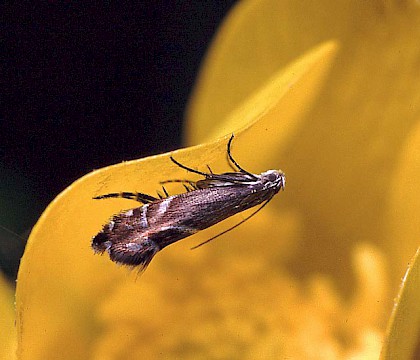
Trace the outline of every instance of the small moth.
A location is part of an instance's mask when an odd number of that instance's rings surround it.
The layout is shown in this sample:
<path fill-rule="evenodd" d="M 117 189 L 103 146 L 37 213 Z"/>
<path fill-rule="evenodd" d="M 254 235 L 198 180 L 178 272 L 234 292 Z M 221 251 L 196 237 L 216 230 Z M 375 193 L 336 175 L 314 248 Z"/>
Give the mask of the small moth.
<path fill-rule="evenodd" d="M 231 230 L 244 222 L 265 206 L 280 189 L 284 190 L 285 184 L 285 174 L 281 171 L 269 170 L 259 174 L 253 174 L 241 168 L 231 155 L 231 144 L 234 136 L 232 135 L 227 145 L 227 155 L 234 172 L 214 174 L 208 166 L 209 173 L 199 171 L 188 167 L 178 162 L 171 155 L 170 160 L 181 168 L 204 177 L 204 179 L 196 181 L 184 180 L 168 180 L 160 183 L 178 182 L 183 184 L 187 192 L 176 195 L 169 196 L 164 187 L 165 196 L 158 194 L 159 198 L 142 193 L 134 193 L 128 192 L 112 193 L 95 197 L 93 199 L 101 199 L 121 197 L 138 201 L 144 205 L 114 215 L 98 234 L 92 239 L 92 248 L 97 254 L 107 251 L 112 261 L 129 266 L 139 266 L 140 270 L 144 270 L 157 252 L 169 245 L 247 209 L 262 204 L 256 211 L 232 227 L 194 247 L 198 247 Z"/>

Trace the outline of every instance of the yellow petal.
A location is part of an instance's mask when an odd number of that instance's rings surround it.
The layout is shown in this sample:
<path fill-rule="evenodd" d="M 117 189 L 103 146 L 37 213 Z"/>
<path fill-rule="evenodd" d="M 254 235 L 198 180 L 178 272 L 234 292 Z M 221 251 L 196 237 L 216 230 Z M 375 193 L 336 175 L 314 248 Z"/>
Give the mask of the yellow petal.
<path fill-rule="evenodd" d="M 0 330 L 1 337 L 0 342 L 0 359 L 16 359 L 16 347 L 17 343 L 16 338 L 15 315 L 14 306 L 14 293 L 12 287 L 7 282 L 0 272 Z"/>
<path fill-rule="evenodd" d="M 417 121 L 417 125 L 407 132 L 407 137 L 395 165 L 395 170 L 390 178 L 390 199 L 387 214 L 387 228 L 385 239 L 385 244 L 389 253 L 393 255 L 392 267 L 394 276 L 394 281 L 399 281 L 403 275 L 408 262 L 415 252 L 420 242 L 420 220 L 418 215 L 420 212 L 420 189 L 418 184 L 418 180 L 420 176 L 420 121 Z"/>
<path fill-rule="evenodd" d="M 381 355 L 381 359 L 394 359 L 405 360 L 418 358 L 418 344 L 420 325 L 420 309 L 419 305 L 420 291 L 420 263 L 419 259 L 420 251 L 419 249 L 411 261 L 405 275 L 397 298 L 396 298 L 394 307 L 390 321 L 388 325 L 387 334 Z"/>
<path fill-rule="evenodd" d="M 388 235 L 385 239 L 387 249 L 393 256 L 392 267 L 394 279 L 398 280 L 402 277 L 403 271 L 407 264 L 410 256 L 418 246 L 420 238 L 419 233 L 420 222 L 418 216 L 420 209 L 420 193 L 418 183 L 418 179 L 420 175 L 420 122 L 417 122 L 416 126 L 411 130 L 404 145 L 395 168 L 394 176 L 390 179 L 392 188 L 388 210 Z M 420 329 L 420 313 L 417 307 L 420 301 L 419 262 L 419 249 L 417 254 L 409 263 L 409 267 L 403 279 L 399 293 L 394 302 L 394 308 L 388 326 L 387 335 L 382 354 L 382 359 L 412 359 L 418 357 L 418 341 Z"/>

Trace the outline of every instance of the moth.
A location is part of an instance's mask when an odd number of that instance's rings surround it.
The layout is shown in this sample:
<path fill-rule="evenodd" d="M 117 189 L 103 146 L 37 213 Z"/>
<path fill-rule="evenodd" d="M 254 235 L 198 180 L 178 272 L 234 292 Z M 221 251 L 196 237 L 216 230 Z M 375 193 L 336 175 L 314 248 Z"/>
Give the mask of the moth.
<path fill-rule="evenodd" d="M 250 208 L 262 204 L 256 211 L 232 227 L 194 247 L 195 249 L 238 226 L 262 209 L 280 190 L 284 190 L 286 180 L 284 172 L 278 170 L 269 170 L 259 174 L 253 174 L 243 169 L 234 159 L 231 154 L 232 135 L 227 144 L 227 155 L 229 163 L 235 171 L 218 174 L 213 173 L 210 168 L 208 173 L 195 170 L 180 163 L 171 156 L 170 160 L 181 168 L 204 177 L 197 181 L 179 179 L 162 181 L 161 184 L 172 182 L 182 183 L 186 189 L 186 193 L 170 196 L 163 186 L 164 196 L 158 193 L 159 199 L 148 194 L 131 192 L 113 193 L 98 196 L 93 199 L 104 199 L 121 197 L 138 201 L 144 205 L 114 215 L 111 219 L 92 240 L 92 248 L 97 253 L 108 252 L 111 260 L 117 263 L 130 266 L 139 266 L 141 271 L 145 269 L 151 261 L 155 254 L 167 246 L 220 222 L 225 219 Z"/>

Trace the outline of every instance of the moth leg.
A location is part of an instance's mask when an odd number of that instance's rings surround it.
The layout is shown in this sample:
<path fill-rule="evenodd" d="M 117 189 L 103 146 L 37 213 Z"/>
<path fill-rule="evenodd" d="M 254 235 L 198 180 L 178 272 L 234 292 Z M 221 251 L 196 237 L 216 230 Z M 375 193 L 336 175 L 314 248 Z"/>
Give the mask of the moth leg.
<path fill-rule="evenodd" d="M 163 188 L 164 194 L 167 196 L 165 197 L 169 197 L 169 195 L 165 187 L 162 185 L 162 190 Z"/>
<path fill-rule="evenodd" d="M 155 201 L 159 199 L 154 197 L 147 194 L 135 192 L 121 192 L 119 193 L 111 193 L 93 197 L 93 199 L 97 199 L 116 198 L 122 198 L 134 200 L 144 204 L 150 203 Z"/>
<path fill-rule="evenodd" d="M 190 187 L 188 187 L 184 182 L 183 185 L 187 192 L 190 192 L 196 190 L 194 188 Z"/>
<path fill-rule="evenodd" d="M 175 164 L 183 169 L 187 170 L 187 171 L 201 175 L 207 177 L 211 174 L 207 173 L 205 173 L 191 168 L 184 165 L 180 163 L 171 156 L 170 157 L 171 161 L 175 163 Z"/>
<path fill-rule="evenodd" d="M 160 199 L 162 199 L 166 198 L 170 196 L 164 186 L 162 186 L 162 189 L 164 193 L 164 195 L 162 195 L 162 193 L 158 191 L 157 192 L 158 195 Z"/>

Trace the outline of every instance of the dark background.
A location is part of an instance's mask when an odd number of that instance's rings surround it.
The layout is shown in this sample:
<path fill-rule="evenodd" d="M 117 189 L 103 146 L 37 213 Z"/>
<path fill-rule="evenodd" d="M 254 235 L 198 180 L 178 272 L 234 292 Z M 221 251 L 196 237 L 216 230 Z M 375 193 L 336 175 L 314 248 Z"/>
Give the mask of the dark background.
<path fill-rule="evenodd" d="M 163 2 L 152 1 L 126 4 L 104 2 L 100 5 L 45 2 L 20 4 L 12 3 L 0 5 L 4 25 L 2 31 L 4 38 L 0 125 L 0 225 L 22 235 L 30 229 L 50 201 L 75 180 L 94 169 L 115 163 L 175 149 L 181 145 L 183 113 L 203 56 L 220 23 L 235 1 L 197 1 Z M 0 227 L 0 266 L 11 280 L 15 277 L 20 256 L 25 242 Z"/>

